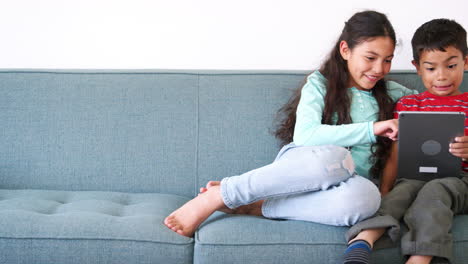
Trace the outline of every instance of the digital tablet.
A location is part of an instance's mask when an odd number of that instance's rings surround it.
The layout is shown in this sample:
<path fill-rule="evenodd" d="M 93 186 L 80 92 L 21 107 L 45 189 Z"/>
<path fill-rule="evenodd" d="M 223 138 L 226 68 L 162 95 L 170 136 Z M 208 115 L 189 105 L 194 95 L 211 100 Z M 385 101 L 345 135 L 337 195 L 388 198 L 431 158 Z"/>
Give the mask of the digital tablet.
<path fill-rule="evenodd" d="M 465 117 L 464 112 L 412 112 L 404 111 L 399 113 L 398 150 L 398 177 L 428 181 L 436 178 L 451 177 L 459 177 L 461 168 L 461 158 L 454 157 L 449 151 L 449 144 L 453 142 L 455 137 L 464 135 Z"/>

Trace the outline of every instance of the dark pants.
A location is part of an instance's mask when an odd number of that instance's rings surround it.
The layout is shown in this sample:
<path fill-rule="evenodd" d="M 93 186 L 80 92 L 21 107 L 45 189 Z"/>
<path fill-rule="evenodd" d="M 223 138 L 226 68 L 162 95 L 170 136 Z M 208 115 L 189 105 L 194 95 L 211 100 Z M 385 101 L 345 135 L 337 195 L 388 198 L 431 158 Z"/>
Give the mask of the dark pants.
<path fill-rule="evenodd" d="M 380 209 L 375 216 L 359 223 L 350 228 L 346 235 L 346 239 L 349 241 L 362 231 L 368 229 L 383 228 L 387 228 L 387 234 L 394 243 L 400 239 L 400 222 L 402 218 L 408 229 L 401 238 L 401 246 L 402 252 L 405 256 L 414 255 L 428 255 L 443 258 L 450 260 L 452 257 L 452 249 L 453 241 L 451 232 L 453 216 L 457 214 L 463 214 L 468 212 L 468 175 L 465 173 L 463 178 L 450 177 L 446 178 L 438 179 L 427 182 L 405 179 L 399 179 L 390 193 L 383 197 Z M 381 241 L 385 244 L 385 238 Z"/>

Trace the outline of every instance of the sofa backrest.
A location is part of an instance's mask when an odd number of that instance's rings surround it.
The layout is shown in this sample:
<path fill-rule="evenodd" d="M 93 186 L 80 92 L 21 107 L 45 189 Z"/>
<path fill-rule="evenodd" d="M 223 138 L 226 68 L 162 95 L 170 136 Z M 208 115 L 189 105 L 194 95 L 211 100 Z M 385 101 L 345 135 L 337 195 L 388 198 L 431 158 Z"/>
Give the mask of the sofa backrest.
<path fill-rule="evenodd" d="M 157 192 L 192 196 L 209 180 L 217 180 L 268 164 L 273 160 L 279 148 L 278 143 L 271 134 L 277 110 L 287 101 L 293 90 L 301 86 L 305 79 L 307 72 L 275 71 L 196 71 L 84 70 L 0 70 L 0 189 L 25 189 L 94 190 L 135 192 Z M 425 90 L 415 72 L 392 72 L 388 77 L 412 88 Z M 463 85 L 463 91 L 468 91 L 466 81 Z"/>

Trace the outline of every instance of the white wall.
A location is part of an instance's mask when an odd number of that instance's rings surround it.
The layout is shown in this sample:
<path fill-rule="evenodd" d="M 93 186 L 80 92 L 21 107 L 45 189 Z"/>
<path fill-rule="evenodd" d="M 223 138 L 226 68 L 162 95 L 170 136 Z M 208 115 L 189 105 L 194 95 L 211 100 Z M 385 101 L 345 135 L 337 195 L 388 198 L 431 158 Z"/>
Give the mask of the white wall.
<path fill-rule="evenodd" d="M 315 0 L 239 0 L 235 1 L 213 0 L 78 0 L 0 0 L 0 68 L 114 68 L 213 69 L 275 69 L 308 70 L 318 67 L 338 36 L 346 20 L 355 12 L 370 9 L 386 13 L 393 24 L 399 40 L 392 69 L 412 69 L 410 43 L 411 36 L 419 25 L 431 19 L 443 17 L 455 19 L 468 30 L 468 0 L 405 0 L 384 1 L 368 0 L 343 1 L 335 0 Z"/>

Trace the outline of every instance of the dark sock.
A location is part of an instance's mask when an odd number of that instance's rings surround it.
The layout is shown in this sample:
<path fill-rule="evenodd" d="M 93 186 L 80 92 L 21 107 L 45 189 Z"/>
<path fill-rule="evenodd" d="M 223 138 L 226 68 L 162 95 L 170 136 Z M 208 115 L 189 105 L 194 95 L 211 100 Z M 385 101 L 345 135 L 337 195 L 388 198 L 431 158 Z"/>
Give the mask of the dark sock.
<path fill-rule="evenodd" d="M 370 244 L 369 244 L 364 240 L 357 240 L 348 245 L 348 247 L 344 254 L 344 260 L 343 264 L 369 264 L 369 262 L 370 254 L 372 250 Z"/>

